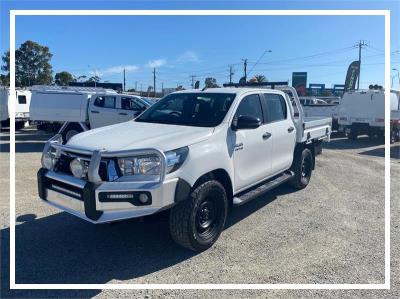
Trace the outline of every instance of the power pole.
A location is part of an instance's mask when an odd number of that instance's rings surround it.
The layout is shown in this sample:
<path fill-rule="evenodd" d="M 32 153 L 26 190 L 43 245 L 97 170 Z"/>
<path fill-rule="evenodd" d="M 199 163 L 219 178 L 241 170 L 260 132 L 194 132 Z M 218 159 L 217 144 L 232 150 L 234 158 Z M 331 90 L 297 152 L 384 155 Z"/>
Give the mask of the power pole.
<path fill-rule="evenodd" d="M 138 82 L 136 80 L 135 82 L 135 90 L 137 93 L 137 86 Z"/>
<path fill-rule="evenodd" d="M 357 90 L 359 90 L 360 81 L 361 73 L 361 55 L 362 57 L 361 52 L 363 51 L 361 51 L 364 46 L 366 46 L 368 45 L 364 42 L 366 41 L 360 40 L 356 45 L 359 49 L 359 74 L 357 84 Z"/>
<path fill-rule="evenodd" d="M 156 97 L 156 72 L 154 67 L 153 70 L 153 85 L 154 93 L 154 97 Z"/>
<path fill-rule="evenodd" d="M 189 76 L 191 77 L 191 83 L 192 81 L 191 86 L 193 90 L 194 88 L 194 78 L 197 76 L 194 75 Z"/>
<path fill-rule="evenodd" d="M 245 82 L 247 82 L 247 63 L 248 59 L 243 59 L 244 65 L 244 74 Z"/>
<path fill-rule="evenodd" d="M 162 81 L 162 88 L 161 93 L 162 91 L 162 96 L 164 96 L 164 92 L 163 83 Z"/>
<path fill-rule="evenodd" d="M 125 69 L 124 67 L 123 74 L 123 90 L 125 93 L 126 87 L 126 74 Z"/>
<path fill-rule="evenodd" d="M 229 83 L 232 84 L 232 77 L 234 74 L 232 65 L 230 65 L 229 68 L 229 76 L 230 80 L 229 78 Z"/>

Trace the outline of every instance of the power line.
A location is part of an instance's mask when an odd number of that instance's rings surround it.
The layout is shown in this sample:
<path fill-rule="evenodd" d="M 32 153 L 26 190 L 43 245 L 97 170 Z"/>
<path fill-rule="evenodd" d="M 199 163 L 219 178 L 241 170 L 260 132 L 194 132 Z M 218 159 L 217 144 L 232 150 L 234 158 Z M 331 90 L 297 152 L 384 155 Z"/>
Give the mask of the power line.
<path fill-rule="evenodd" d="M 270 53 L 273 51 L 269 50 L 265 50 L 256 62 L 252 67 L 249 72 L 249 74 L 251 73 L 253 69 L 254 69 L 264 56 L 266 53 Z"/>

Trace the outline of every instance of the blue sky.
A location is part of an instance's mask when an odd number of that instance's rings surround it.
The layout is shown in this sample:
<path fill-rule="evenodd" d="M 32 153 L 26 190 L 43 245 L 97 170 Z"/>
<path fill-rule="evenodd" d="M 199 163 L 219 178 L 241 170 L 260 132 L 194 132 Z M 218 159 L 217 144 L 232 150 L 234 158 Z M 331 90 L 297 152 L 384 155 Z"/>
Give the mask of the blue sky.
<path fill-rule="evenodd" d="M 147 89 L 152 83 L 152 66 L 157 68 L 157 86 L 172 87 L 179 85 L 189 86 L 191 82 L 190 75 L 194 75 L 203 83 L 206 76 L 216 77 L 219 84 L 228 81 L 229 65 L 234 69 L 233 81 L 238 81 L 243 74 L 242 58 L 247 58 L 250 75 L 263 74 L 271 81 L 290 80 L 292 71 L 308 71 L 308 83 L 343 84 L 348 64 L 357 58 L 359 52 L 354 46 L 359 39 L 365 40 L 369 46 L 363 50 L 361 86 L 366 87 L 371 83 L 384 84 L 384 18 L 379 16 L 202 16 L 62 16 L 18 16 L 16 22 L 16 40 L 18 45 L 28 39 L 47 45 L 53 54 L 52 65 L 55 72 L 65 70 L 77 75 L 97 74 L 104 80 L 112 82 L 122 82 L 122 68 L 127 69 L 127 86 Z M 399 50 L 398 25 L 399 2 L 363 2 L 363 7 L 352 7 L 357 3 L 340 1 L 324 3 L 306 2 L 299 6 L 298 2 L 287 2 L 285 7 L 275 1 L 267 3 L 258 1 L 252 2 L 179 2 L 165 3 L 161 1 L 153 2 L 150 8 L 148 2 L 113 2 L 112 9 L 179 9 L 228 9 L 259 9 L 310 8 L 319 9 L 334 8 L 392 9 L 392 51 Z M 16 3 L 6 1 L 1 3 L 1 35 L 0 52 L 8 50 L 8 9 L 67 9 L 90 8 L 103 9 L 110 8 L 110 2 L 103 1 L 77 2 L 72 0 L 68 3 L 60 1 L 48 2 L 24 1 Z M 392 67 L 400 68 L 400 53 L 391 55 Z M 263 56 L 258 65 L 252 68 L 265 50 L 272 50 Z"/>

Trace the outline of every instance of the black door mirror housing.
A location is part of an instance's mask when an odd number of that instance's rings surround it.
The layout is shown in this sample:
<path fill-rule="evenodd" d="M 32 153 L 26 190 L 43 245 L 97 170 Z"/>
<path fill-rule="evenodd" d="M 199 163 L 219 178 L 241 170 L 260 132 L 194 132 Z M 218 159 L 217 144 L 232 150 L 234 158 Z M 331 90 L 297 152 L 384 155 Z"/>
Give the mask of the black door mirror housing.
<path fill-rule="evenodd" d="M 243 129 L 254 129 L 260 127 L 262 123 L 262 121 L 257 117 L 246 115 L 242 115 L 238 117 L 232 122 L 232 129 L 235 131 Z"/>

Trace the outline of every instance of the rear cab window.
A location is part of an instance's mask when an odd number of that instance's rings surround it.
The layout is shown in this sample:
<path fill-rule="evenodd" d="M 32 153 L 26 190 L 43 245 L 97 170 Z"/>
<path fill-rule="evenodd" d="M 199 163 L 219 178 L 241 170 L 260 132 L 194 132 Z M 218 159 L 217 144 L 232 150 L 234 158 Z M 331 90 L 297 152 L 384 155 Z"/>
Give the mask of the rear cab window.
<path fill-rule="evenodd" d="M 25 104 L 27 103 L 26 98 L 26 96 L 24 95 L 18 95 L 18 103 L 21 104 Z"/>
<path fill-rule="evenodd" d="M 99 96 L 95 99 L 94 104 L 94 105 L 98 107 L 114 109 L 115 107 L 116 102 L 116 98 L 113 96 Z"/>
<path fill-rule="evenodd" d="M 287 106 L 284 97 L 278 94 L 266 93 L 264 93 L 264 100 L 265 106 L 267 110 L 267 123 L 275 122 L 278 121 L 282 121 L 286 119 L 287 119 Z"/>

